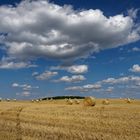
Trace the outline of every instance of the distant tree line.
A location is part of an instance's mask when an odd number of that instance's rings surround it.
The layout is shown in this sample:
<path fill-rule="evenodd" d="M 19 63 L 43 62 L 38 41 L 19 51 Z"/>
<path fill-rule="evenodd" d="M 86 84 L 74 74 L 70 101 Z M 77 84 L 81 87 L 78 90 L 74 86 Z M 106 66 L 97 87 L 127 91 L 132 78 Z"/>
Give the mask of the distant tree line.
<path fill-rule="evenodd" d="M 63 99 L 70 99 L 68 98 L 73 99 L 84 99 L 86 97 L 80 96 L 56 96 L 52 97 L 46 97 L 41 99 L 44 100 L 48 100 L 52 99 L 56 100 Z"/>

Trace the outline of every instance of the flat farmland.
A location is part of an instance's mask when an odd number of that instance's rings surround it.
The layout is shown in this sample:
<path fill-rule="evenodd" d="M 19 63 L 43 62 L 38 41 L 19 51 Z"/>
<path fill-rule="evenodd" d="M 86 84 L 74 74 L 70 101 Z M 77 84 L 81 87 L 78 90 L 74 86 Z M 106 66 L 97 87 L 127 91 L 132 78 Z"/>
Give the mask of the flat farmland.
<path fill-rule="evenodd" d="M 41 101 L 42 102 L 20 101 L 15 101 L 17 102 L 12 101 L 8 102 L 4 101 L 0 102 L 0 140 L 140 140 L 140 100 L 132 100 L 132 103 L 128 104 L 122 99 L 110 99 L 110 105 L 103 105 L 102 102 L 103 99 L 97 99 L 95 107 L 89 106 L 84 106 L 81 99 L 79 104 L 68 105 L 65 100 Z"/>

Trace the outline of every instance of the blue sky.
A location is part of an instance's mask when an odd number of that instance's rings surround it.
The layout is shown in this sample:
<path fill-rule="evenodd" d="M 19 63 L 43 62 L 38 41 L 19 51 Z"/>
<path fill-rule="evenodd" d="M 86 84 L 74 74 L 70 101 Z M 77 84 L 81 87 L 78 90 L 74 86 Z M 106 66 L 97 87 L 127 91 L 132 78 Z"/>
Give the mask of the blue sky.
<path fill-rule="evenodd" d="M 123 97 L 140 98 L 139 90 L 140 92 L 140 21 L 139 0 L 129 0 L 125 1 L 119 0 L 110 0 L 106 1 L 96 0 L 68 0 L 70 1 L 54 0 L 47 1 L 45 0 L 32 1 L 8 0 L 0 0 L 0 70 L 0 97 L 5 98 L 30 99 L 39 97 L 69 95 L 94 96 L 98 98 L 118 98 Z"/>

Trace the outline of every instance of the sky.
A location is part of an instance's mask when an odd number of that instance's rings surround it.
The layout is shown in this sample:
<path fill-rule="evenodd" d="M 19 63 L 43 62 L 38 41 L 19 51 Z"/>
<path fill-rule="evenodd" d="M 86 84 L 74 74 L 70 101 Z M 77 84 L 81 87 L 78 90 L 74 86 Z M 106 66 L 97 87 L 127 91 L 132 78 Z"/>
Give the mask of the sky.
<path fill-rule="evenodd" d="M 40 98 L 51 96 L 73 95 L 78 96 L 93 96 L 97 98 L 140 98 L 140 18 L 140 1 L 138 0 L 89 0 L 64 0 L 48 0 L 0 0 L 0 97 L 3 98 L 29 99 Z"/>

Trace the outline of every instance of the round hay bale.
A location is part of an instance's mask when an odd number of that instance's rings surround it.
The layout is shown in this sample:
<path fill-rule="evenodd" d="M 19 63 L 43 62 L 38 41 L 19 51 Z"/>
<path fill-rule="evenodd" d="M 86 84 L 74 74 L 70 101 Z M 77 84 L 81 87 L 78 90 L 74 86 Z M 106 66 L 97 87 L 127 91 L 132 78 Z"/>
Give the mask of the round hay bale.
<path fill-rule="evenodd" d="M 34 102 L 34 100 L 31 100 L 31 102 Z"/>
<path fill-rule="evenodd" d="M 111 104 L 110 103 L 108 99 L 106 99 L 102 101 L 102 104 L 107 105 Z"/>
<path fill-rule="evenodd" d="M 73 103 L 74 102 L 70 99 L 68 99 L 67 102 L 68 105 L 72 105 Z"/>
<path fill-rule="evenodd" d="M 36 103 L 39 103 L 39 100 L 38 99 L 34 101 L 38 102 Z"/>
<path fill-rule="evenodd" d="M 127 98 L 126 101 L 127 103 L 131 103 L 131 99 L 129 98 Z"/>
<path fill-rule="evenodd" d="M 9 102 L 10 102 L 10 99 L 7 98 L 6 101 Z"/>
<path fill-rule="evenodd" d="M 64 99 L 67 103 L 68 99 L 67 98 Z"/>
<path fill-rule="evenodd" d="M 80 104 L 80 101 L 77 99 L 74 100 L 75 104 Z"/>
<path fill-rule="evenodd" d="M 15 102 L 18 100 L 14 99 L 12 100 Z"/>
<path fill-rule="evenodd" d="M 39 99 L 39 101 L 42 101 L 42 99 Z"/>
<path fill-rule="evenodd" d="M 84 101 L 84 105 L 87 106 L 95 106 L 96 104 L 95 98 L 90 96 L 91 97 L 85 97 Z"/>

